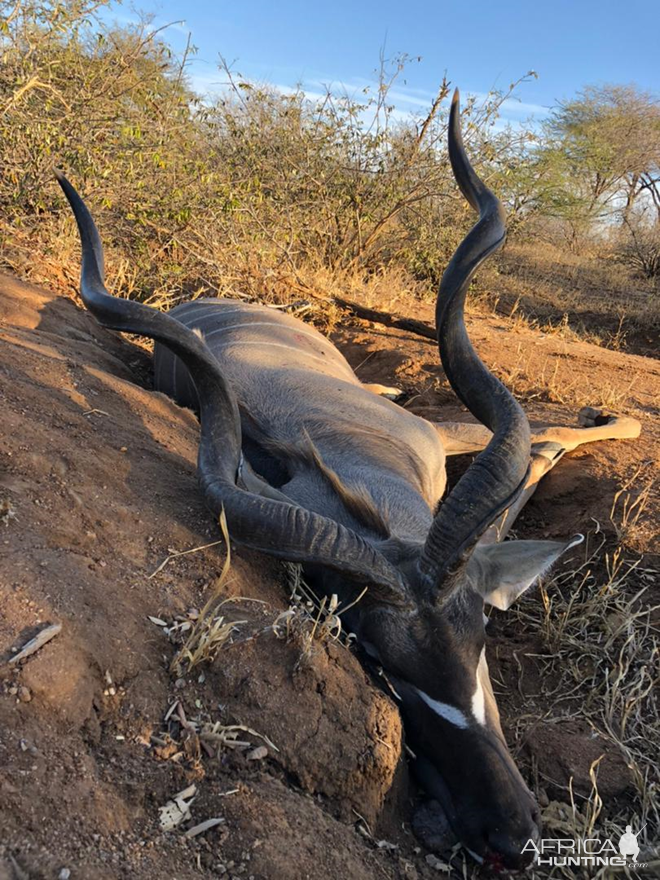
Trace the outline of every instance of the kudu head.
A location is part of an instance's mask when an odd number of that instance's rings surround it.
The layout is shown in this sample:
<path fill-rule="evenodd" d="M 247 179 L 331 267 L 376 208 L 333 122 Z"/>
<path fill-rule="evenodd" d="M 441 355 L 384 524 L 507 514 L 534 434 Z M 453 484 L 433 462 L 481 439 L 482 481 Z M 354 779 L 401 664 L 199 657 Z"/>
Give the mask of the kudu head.
<path fill-rule="evenodd" d="M 505 241 L 504 213 L 498 201 L 473 171 L 462 145 L 458 93 L 450 109 L 449 154 L 455 177 L 466 199 L 479 213 L 479 220 L 456 251 L 441 281 L 436 312 L 440 356 L 451 386 L 473 415 L 493 431 L 493 438 L 442 503 L 423 546 L 370 538 L 293 503 L 249 469 L 241 454 L 241 428 L 237 401 L 203 340 L 172 317 L 140 304 L 111 297 L 104 286 L 102 245 L 95 224 L 81 198 L 60 172 L 56 175 L 74 212 L 82 243 L 81 296 L 86 306 L 107 328 L 149 336 L 165 345 L 186 364 L 198 391 L 201 428 L 198 467 L 200 485 L 207 504 L 216 516 L 224 510 L 231 537 L 241 544 L 287 560 L 305 563 L 329 581 L 368 591 L 350 621 L 365 649 L 381 663 L 401 700 L 408 736 L 416 754 L 417 772 L 427 790 L 439 800 L 458 836 L 477 858 L 492 856 L 508 867 L 522 866 L 527 859 L 520 853 L 528 838 L 537 836 L 537 808 L 505 745 L 484 653 L 484 605 L 505 609 L 573 542 L 517 542 L 480 546 L 479 537 L 518 496 L 526 483 L 530 459 L 530 433 L 526 416 L 508 391 L 483 365 L 466 335 L 463 311 L 466 292 L 476 268 Z"/>
<path fill-rule="evenodd" d="M 539 812 L 534 798 L 521 776 L 507 747 L 490 679 L 485 650 L 486 605 L 505 611 L 573 542 L 511 541 L 473 547 L 442 580 L 428 583 L 414 571 L 407 582 L 416 584 L 416 600 L 404 609 L 382 603 L 361 617 L 357 635 L 366 652 L 381 666 L 404 715 L 407 742 L 414 754 L 413 770 L 422 787 L 439 803 L 454 831 L 474 857 L 510 868 L 523 867 L 531 857 L 522 851 L 527 841 L 539 837 Z"/>

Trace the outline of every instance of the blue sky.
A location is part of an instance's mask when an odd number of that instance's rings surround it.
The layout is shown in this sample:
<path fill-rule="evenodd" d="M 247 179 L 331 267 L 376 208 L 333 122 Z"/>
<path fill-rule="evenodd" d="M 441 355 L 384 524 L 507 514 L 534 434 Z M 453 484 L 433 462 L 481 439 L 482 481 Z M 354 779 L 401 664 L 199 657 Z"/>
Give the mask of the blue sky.
<path fill-rule="evenodd" d="M 184 45 L 188 31 L 199 50 L 189 70 L 194 85 L 200 90 L 217 88 L 223 80 L 217 69 L 218 54 L 224 55 L 245 77 L 289 88 L 300 82 L 310 92 L 322 91 L 325 84 L 357 89 L 373 79 L 381 48 L 387 57 L 403 52 L 423 58 L 420 63 L 411 65 L 396 91 L 395 102 L 400 112 L 424 110 L 445 73 L 463 91 L 482 95 L 492 87 L 503 88 L 530 70 L 538 71 L 538 79 L 522 85 L 517 92 L 520 102 L 508 101 L 503 110 L 504 118 L 516 123 L 531 117 L 540 120 L 555 101 L 568 98 L 585 84 L 634 82 L 645 89 L 660 93 L 660 2 L 656 0 L 553 0 L 542 2 L 511 0 L 495 3 L 490 0 L 407 0 L 303 2 L 299 0 L 233 0 L 185 2 L 181 0 L 137 0 L 136 8 L 156 14 L 155 24 L 184 20 L 167 31 L 167 39 L 177 49 Z M 130 5 L 117 7 L 111 15 L 124 24 L 132 17 Z"/>

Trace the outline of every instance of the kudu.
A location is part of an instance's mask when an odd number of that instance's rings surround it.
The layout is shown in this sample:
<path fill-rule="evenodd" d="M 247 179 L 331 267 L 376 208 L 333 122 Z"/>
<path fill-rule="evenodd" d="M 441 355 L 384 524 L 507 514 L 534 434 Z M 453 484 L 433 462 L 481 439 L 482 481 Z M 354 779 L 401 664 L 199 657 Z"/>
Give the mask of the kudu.
<path fill-rule="evenodd" d="M 486 368 L 469 342 L 464 322 L 464 301 L 470 280 L 479 265 L 505 242 L 505 217 L 501 205 L 472 169 L 462 143 L 458 94 L 454 95 L 449 124 L 449 153 L 455 179 L 480 219 L 456 251 L 443 276 L 437 301 L 436 318 L 441 362 L 453 389 L 480 424 L 435 426 L 364 387 L 337 349 L 318 332 L 280 311 L 236 301 L 205 299 L 185 303 L 166 315 L 139 303 L 114 298 L 105 291 L 101 238 L 83 201 L 61 173 L 57 176 L 76 217 L 82 244 L 81 297 L 103 326 L 156 339 L 155 362 L 156 388 L 197 409 L 201 424 L 198 471 L 202 494 L 215 517 L 225 512 L 231 537 L 238 543 L 283 559 L 303 563 L 318 591 L 348 601 L 367 585 L 366 593 L 344 620 L 366 653 L 382 665 L 399 701 L 420 782 L 440 803 L 457 835 L 478 859 L 491 857 L 510 867 L 524 865 L 523 845 L 538 834 L 538 809 L 505 744 L 485 658 L 484 603 L 504 610 L 576 541 L 500 541 L 539 479 L 566 450 L 593 439 L 637 436 L 640 426 L 632 419 L 597 418 L 591 410 L 584 429 L 549 428 L 532 438 L 526 416 L 511 394 Z M 482 450 L 444 501 L 446 455 Z"/>

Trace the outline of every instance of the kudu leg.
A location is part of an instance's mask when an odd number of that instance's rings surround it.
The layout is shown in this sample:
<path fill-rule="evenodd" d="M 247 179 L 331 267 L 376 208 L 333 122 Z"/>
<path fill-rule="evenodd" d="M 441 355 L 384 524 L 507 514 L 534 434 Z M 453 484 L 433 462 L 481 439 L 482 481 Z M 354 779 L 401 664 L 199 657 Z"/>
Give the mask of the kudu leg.
<path fill-rule="evenodd" d="M 375 394 L 389 399 L 394 401 L 398 399 L 403 393 L 401 389 L 394 387 L 386 386 L 376 383 L 363 383 L 363 387 Z"/>
<path fill-rule="evenodd" d="M 552 442 L 561 444 L 565 451 L 571 451 L 584 443 L 613 439 L 634 439 L 639 436 L 641 426 L 637 419 L 604 415 L 600 410 L 590 407 L 585 407 L 578 412 L 578 423 L 581 427 L 575 428 L 556 426 L 542 428 L 532 434 L 532 443 Z M 441 439 L 446 455 L 450 456 L 474 453 L 484 450 L 493 435 L 486 427 L 480 424 L 450 423 L 434 424 Z"/>
<path fill-rule="evenodd" d="M 532 443 L 548 441 L 560 443 L 566 451 L 571 451 L 584 444 L 597 441 L 616 439 L 634 439 L 639 436 L 641 429 L 641 423 L 634 418 L 605 415 L 602 411 L 591 407 L 583 407 L 578 414 L 578 422 L 581 427 L 576 428 L 560 427 L 550 427 L 542 429 L 532 435 Z"/>
<path fill-rule="evenodd" d="M 479 452 L 487 446 L 493 436 L 491 431 L 482 424 L 472 424 L 448 422 L 440 424 L 433 423 L 442 443 L 446 456 L 452 456 Z"/>
<path fill-rule="evenodd" d="M 609 416 L 592 407 L 584 407 L 578 414 L 578 423 L 582 426 L 577 428 L 554 426 L 541 429 L 532 434 L 532 457 L 530 475 L 524 491 L 517 500 L 496 522 L 492 524 L 480 540 L 480 543 L 494 543 L 504 539 L 512 527 L 521 510 L 534 493 L 542 477 L 558 463 L 565 453 L 587 443 L 612 439 L 634 439 L 638 437 L 641 429 L 640 422 L 633 418 Z M 492 435 L 483 425 L 448 423 L 436 426 L 448 456 L 476 452 L 486 447 Z"/>

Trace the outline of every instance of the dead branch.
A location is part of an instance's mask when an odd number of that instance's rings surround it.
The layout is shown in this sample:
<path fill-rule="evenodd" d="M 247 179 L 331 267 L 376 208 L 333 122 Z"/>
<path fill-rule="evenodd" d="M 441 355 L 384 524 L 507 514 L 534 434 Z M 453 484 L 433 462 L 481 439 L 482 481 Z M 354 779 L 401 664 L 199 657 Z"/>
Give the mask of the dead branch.
<path fill-rule="evenodd" d="M 357 317 L 390 327 L 401 329 L 422 337 L 437 344 L 437 336 L 434 328 L 423 322 L 366 307 L 357 303 L 337 297 L 333 297 L 332 301 L 342 308 L 356 315 Z"/>

